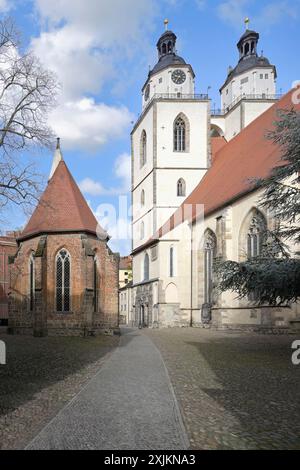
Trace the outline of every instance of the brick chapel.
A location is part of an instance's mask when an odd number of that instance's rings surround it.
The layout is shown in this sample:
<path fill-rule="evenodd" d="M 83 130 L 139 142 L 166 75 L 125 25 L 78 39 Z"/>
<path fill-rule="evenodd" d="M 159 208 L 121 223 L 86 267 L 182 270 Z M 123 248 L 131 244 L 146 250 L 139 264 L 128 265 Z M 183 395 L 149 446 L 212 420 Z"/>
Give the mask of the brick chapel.
<path fill-rule="evenodd" d="M 109 239 L 107 233 L 101 228 L 78 187 L 63 159 L 58 139 L 52 167 L 48 184 L 38 203 L 29 221 L 17 240 L 18 246 L 15 256 L 10 258 L 10 273 L 9 314 L 8 327 L 10 333 L 32 334 L 36 336 L 57 335 L 91 335 L 105 330 L 112 331 L 118 327 L 118 277 L 119 255 L 112 253 L 107 244 Z"/>

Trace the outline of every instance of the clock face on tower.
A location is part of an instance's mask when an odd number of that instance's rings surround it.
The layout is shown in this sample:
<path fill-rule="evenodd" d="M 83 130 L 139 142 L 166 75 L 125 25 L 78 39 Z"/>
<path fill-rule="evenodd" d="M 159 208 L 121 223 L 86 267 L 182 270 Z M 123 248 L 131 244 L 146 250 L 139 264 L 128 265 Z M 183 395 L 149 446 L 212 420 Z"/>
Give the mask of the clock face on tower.
<path fill-rule="evenodd" d="M 171 77 L 174 83 L 179 85 L 184 83 L 186 79 L 186 75 L 185 72 L 179 69 L 175 69 L 177 70 L 174 70 Z"/>

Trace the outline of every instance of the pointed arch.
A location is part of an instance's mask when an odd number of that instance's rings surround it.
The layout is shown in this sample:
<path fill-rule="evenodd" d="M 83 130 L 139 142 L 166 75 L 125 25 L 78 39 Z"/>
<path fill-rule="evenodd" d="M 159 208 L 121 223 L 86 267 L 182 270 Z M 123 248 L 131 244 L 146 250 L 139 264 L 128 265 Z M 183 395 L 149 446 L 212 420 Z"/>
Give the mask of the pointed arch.
<path fill-rule="evenodd" d="M 173 129 L 173 146 L 174 152 L 189 152 L 190 142 L 190 124 L 188 119 L 184 113 L 180 113 L 174 120 Z"/>
<path fill-rule="evenodd" d="M 185 197 L 186 195 L 186 184 L 184 179 L 182 178 L 180 178 L 177 183 L 177 196 L 180 197 Z"/>
<path fill-rule="evenodd" d="M 173 283 L 168 284 L 165 290 L 165 302 L 168 303 L 178 303 L 178 289 L 176 285 L 172 282 Z"/>
<path fill-rule="evenodd" d="M 71 257 L 69 252 L 63 247 L 57 254 L 55 259 L 55 263 L 56 269 L 55 268 L 56 278 L 56 311 L 62 313 L 71 311 L 70 310 L 71 305 L 70 298 L 71 270 Z"/>
<path fill-rule="evenodd" d="M 248 212 L 245 217 L 241 225 L 239 237 L 239 261 L 243 261 L 246 259 L 250 259 L 261 255 L 262 253 L 263 245 L 266 234 L 267 228 L 267 222 L 266 218 L 262 212 L 256 207 L 252 207 Z"/>
<path fill-rule="evenodd" d="M 140 143 L 140 168 L 141 168 L 146 164 L 147 160 L 147 135 L 145 130 L 143 130 L 141 134 Z"/>
<path fill-rule="evenodd" d="M 213 289 L 213 264 L 216 257 L 217 249 L 217 238 L 215 234 L 211 229 L 207 229 L 204 234 L 204 247 L 203 245 L 204 253 L 204 282 L 205 286 L 204 293 L 204 303 L 212 304 L 213 300 L 213 295 L 212 297 Z"/>

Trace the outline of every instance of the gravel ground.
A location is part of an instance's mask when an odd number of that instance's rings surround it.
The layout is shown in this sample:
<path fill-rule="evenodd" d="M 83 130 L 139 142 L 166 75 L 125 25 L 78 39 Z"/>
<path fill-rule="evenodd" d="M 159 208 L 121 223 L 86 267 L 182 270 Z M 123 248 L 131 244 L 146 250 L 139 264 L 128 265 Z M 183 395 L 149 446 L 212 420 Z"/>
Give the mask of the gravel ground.
<path fill-rule="evenodd" d="M 291 364 L 291 343 L 298 337 L 290 336 L 261 335 L 252 333 L 232 333 L 200 329 L 176 328 L 177 329 L 144 330 L 144 334 L 152 339 L 161 352 L 167 366 L 183 416 L 184 421 L 190 440 L 192 449 L 300 449 L 300 367 Z"/>
<path fill-rule="evenodd" d="M 118 344 L 120 338 L 108 336 L 99 336 L 94 338 L 60 337 L 34 338 L 30 336 L 10 336 L 0 333 L 0 340 L 6 341 L 7 349 L 7 365 L 0 367 L 0 449 L 22 449 L 57 413 L 65 404 L 69 402 L 98 370 L 107 356 Z"/>

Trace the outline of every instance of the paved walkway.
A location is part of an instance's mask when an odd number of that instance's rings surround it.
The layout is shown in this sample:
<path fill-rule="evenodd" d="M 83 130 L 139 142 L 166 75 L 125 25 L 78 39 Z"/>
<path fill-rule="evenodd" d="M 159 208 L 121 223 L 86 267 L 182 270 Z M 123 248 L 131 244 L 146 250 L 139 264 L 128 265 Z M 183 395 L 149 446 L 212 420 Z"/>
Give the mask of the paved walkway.
<path fill-rule="evenodd" d="M 96 449 L 129 450 L 141 449 L 145 450 L 156 449 L 186 449 L 189 445 L 181 419 L 177 403 L 170 380 L 160 353 L 150 339 L 137 330 L 124 328 L 119 346 L 106 361 L 101 369 L 87 385 L 38 435 L 29 445 L 26 449 L 78 449 Z"/>

